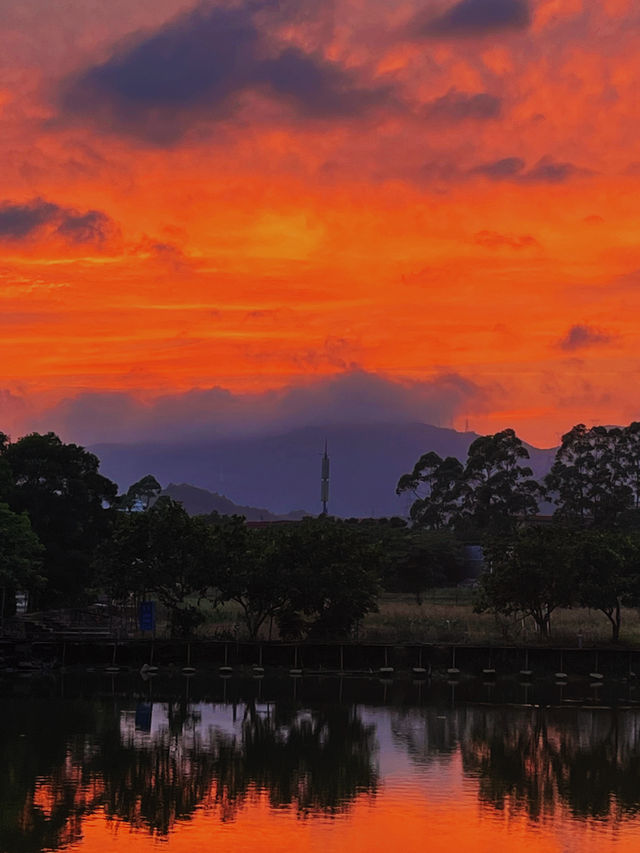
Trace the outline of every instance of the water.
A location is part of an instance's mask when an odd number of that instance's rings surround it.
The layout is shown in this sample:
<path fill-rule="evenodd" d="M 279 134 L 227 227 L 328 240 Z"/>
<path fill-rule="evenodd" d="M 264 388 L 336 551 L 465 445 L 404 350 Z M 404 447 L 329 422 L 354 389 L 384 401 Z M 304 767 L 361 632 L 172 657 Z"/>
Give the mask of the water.
<path fill-rule="evenodd" d="M 0 850 L 15 853 L 69 848 L 86 853 L 157 851 L 297 851 L 319 853 L 337 851 L 510 853 L 521 850 L 559 853 L 640 851 L 640 712 L 627 701 L 617 708 L 594 707 L 599 695 L 551 707 L 493 704 L 497 690 L 476 686 L 476 702 L 458 700 L 455 686 L 330 679 L 223 681 L 217 677 L 147 681 L 124 675 L 3 681 L 0 702 Z"/>

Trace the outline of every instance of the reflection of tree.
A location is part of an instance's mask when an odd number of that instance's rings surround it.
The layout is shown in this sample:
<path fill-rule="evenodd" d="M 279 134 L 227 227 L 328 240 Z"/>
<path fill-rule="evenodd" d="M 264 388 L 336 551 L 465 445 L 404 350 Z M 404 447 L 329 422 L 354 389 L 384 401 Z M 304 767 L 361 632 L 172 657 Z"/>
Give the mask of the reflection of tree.
<path fill-rule="evenodd" d="M 525 809 L 531 818 L 537 818 L 546 813 L 553 813 L 556 800 L 554 776 L 557 771 L 556 750 L 548 734 L 546 719 L 543 712 L 521 713 L 513 710 L 500 709 L 491 713 L 474 715 L 472 725 L 461 747 L 464 770 L 478 779 L 480 799 L 500 809 L 510 806 Z"/>
<path fill-rule="evenodd" d="M 177 743 L 167 732 L 162 738 L 155 741 L 151 748 L 142 748 L 133 741 L 125 743 L 117 739 L 106 744 L 94 764 L 95 772 L 102 778 L 104 786 L 103 804 L 107 817 L 122 819 L 137 827 L 144 827 L 161 834 L 167 834 L 177 821 L 189 818 L 208 795 L 215 773 L 215 755 L 203 748 L 199 738 L 194 737 L 193 742 L 186 744 Z"/>
<path fill-rule="evenodd" d="M 185 702 L 163 705 L 165 724 L 152 733 L 134 729 L 132 712 L 96 703 L 63 704 L 53 713 L 49 702 L 31 704 L 21 713 L 9 712 L 0 736 L 4 765 L 0 780 L 0 850 L 30 853 L 44 849 L 57 849 L 81 838 L 83 818 L 101 808 L 109 819 L 122 820 L 160 835 L 167 835 L 178 822 L 190 818 L 199 806 L 217 810 L 222 820 L 230 820 L 250 799 L 265 793 L 274 807 L 291 806 L 303 814 L 322 812 L 331 814 L 346 810 L 360 793 L 375 792 L 378 778 L 374 758 L 374 727 L 365 725 L 353 708 L 341 706 L 301 712 L 275 704 L 260 713 L 254 703 L 240 707 L 240 722 L 230 730 L 215 725 L 203 727 L 197 708 Z"/>
<path fill-rule="evenodd" d="M 133 739 L 106 744 L 95 768 L 104 779 L 106 813 L 163 834 L 169 832 L 176 821 L 188 818 L 200 804 L 218 808 L 223 821 L 232 819 L 251 794 L 266 791 L 273 807 L 294 806 L 302 813 L 343 811 L 362 792 L 375 791 L 378 773 L 373 765 L 373 727 L 364 725 L 355 711 L 341 706 L 300 714 L 283 715 L 275 706 L 267 716 L 258 713 L 251 703 L 246 709 L 238 734 L 232 735 L 213 728 L 206 735 L 191 721 L 177 737 L 174 729 L 165 731 L 143 747 Z"/>
<path fill-rule="evenodd" d="M 101 798 L 100 786 L 91 784 L 84 766 L 88 756 L 83 732 L 103 726 L 104 722 L 92 704 L 78 701 L 72 704 L 49 700 L 45 702 L 17 700 L 5 700 L 0 706 L 0 753 L 2 757 L 2 771 L 0 775 L 0 849 L 20 853 L 34 853 L 43 849 L 54 849 L 78 839 L 81 835 L 82 817 L 93 811 Z"/>
<path fill-rule="evenodd" d="M 258 716 L 250 705 L 243 729 L 242 743 L 244 772 L 250 783 L 267 791 L 273 806 L 294 805 L 298 811 L 305 814 L 320 811 L 332 813 L 343 812 L 359 793 L 376 791 L 378 775 L 372 761 L 374 745 L 374 727 L 364 725 L 354 708 L 347 706 L 330 706 L 302 715 L 292 715 L 284 719 L 276 712 L 272 718 Z"/>
<path fill-rule="evenodd" d="M 394 715 L 393 729 L 396 741 L 402 743 L 416 764 L 427 765 L 460 750 L 464 772 L 477 780 L 480 800 L 499 810 L 522 810 L 535 820 L 554 813 L 559 804 L 568 807 L 574 816 L 618 820 L 623 817 L 640 813 L 640 719 L 633 712 L 603 712 L 568 709 L 562 710 L 460 707 L 441 714 L 427 708 L 420 714 L 411 711 Z"/>

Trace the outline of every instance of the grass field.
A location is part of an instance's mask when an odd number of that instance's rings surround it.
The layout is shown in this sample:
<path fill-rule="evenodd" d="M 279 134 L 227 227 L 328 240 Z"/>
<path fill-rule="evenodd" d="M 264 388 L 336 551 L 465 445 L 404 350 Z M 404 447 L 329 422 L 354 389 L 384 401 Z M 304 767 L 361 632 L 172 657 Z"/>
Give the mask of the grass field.
<path fill-rule="evenodd" d="M 522 620 L 498 619 L 490 614 L 477 614 L 473 612 L 473 590 L 455 588 L 431 590 L 420 607 L 411 596 L 404 594 L 384 594 L 379 601 L 379 612 L 368 615 L 359 627 L 358 637 L 361 641 L 436 642 L 450 642 L 487 644 L 516 643 L 577 646 L 581 634 L 583 646 L 610 644 L 611 639 L 610 622 L 602 612 L 580 608 L 555 610 L 551 618 L 551 637 L 543 640 L 537 633 L 532 619 Z M 626 645 L 640 645 L 640 615 L 637 609 L 625 608 L 623 612 L 620 642 Z"/>
<path fill-rule="evenodd" d="M 534 644 L 576 647 L 581 634 L 583 647 L 608 645 L 611 640 L 610 622 L 601 612 L 579 608 L 557 610 L 552 614 L 550 639 L 542 639 L 537 633 L 532 619 L 522 620 L 498 619 L 490 614 L 473 613 L 473 591 L 466 588 L 432 589 L 425 597 L 422 605 L 418 605 L 412 595 L 385 593 L 379 600 L 379 611 L 368 615 L 358 626 L 357 639 L 363 642 L 403 642 L 493 644 Z M 217 610 L 208 610 L 206 623 L 198 630 L 198 636 L 234 635 L 234 625 L 238 626 L 239 637 L 244 637 L 245 633 L 239 608 L 231 603 Z M 624 645 L 640 647 L 640 612 L 627 607 L 623 612 L 620 642 Z M 268 638 L 269 626 L 267 622 L 261 634 L 263 640 Z M 272 625 L 272 639 L 278 640 L 277 627 Z"/>

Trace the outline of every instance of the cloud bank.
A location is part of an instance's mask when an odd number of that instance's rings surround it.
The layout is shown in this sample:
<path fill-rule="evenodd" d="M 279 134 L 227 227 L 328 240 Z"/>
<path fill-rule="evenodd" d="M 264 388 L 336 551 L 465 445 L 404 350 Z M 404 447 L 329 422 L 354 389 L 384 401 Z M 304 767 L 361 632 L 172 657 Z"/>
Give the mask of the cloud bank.
<path fill-rule="evenodd" d="M 267 434 L 310 425 L 424 422 L 433 425 L 449 426 L 453 418 L 467 411 L 482 409 L 487 403 L 485 391 L 473 382 L 457 374 L 442 375 L 424 382 L 399 382 L 357 369 L 312 383 L 258 394 L 236 394 L 221 388 L 202 389 L 156 397 L 145 403 L 124 392 L 88 392 L 66 399 L 29 421 L 28 428 L 40 431 L 55 430 L 66 439 L 86 445 L 101 442 L 172 442 L 197 438 Z"/>

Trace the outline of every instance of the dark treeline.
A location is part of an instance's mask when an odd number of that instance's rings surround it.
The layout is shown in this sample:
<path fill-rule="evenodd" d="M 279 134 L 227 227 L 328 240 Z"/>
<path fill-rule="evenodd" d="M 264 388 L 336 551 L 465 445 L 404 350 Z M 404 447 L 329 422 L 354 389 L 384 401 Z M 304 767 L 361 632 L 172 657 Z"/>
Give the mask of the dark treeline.
<path fill-rule="evenodd" d="M 13 443 L 0 435 L 0 586 L 2 593 L 2 618 L 12 611 L 17 590 L 29 592 L 31 610 L 85 605 L 101 597 L 117 605 L 155 599 L 164 607 L 173 636 L 188 636 L 205 618 L 205 613 L 229 601 L 237 604 L 245 632 L 252 639 L 265 632 L 285 638 L 347 637 L 361 618 L 375 607 L 380 588 L 407 589 L 419 598 L 426 587 L 459 580 L 460 546 L 451 534 L 409 528 L 404 520 L 341 520 L 327 517 L 309 518 L 293 524 L 248 525 L 238 516 L 189 516 L 179 503 L 159 494 L 162 488 L 151 474 L 131 486 L 125 494 L 118 495 L 116 485 L 100 474 L 98 458 L 75 444 L 64 444 L 55 434 L 31 434 Z"/>
<path fill-rule="evenodd" d="M 100 596 L 114 603 L 136 603 L 152 597 L 164 607 L 173 635 L 189 636 L 213 609 L 230 601 L 237 606 L 246 636 L 333 638 L 349 636 L 363 616 L 375 609 L 380 590 L 411 592 L 420 604 L 426 588 L 457 583 L 464 577 L 462 553 L 464 544 L 483 545 L 485 560 L 475 607 L 515 619 L 531 615 L 542 635 L 548 634 L 554 608 L 579 605 L 601 610 L 610 621 L 614 641 L 619 637 L 623 606 L 640 601 L 640 423 L 623 428 L 576 426 L 564 436 L 549 474 L 539 483 L 533 476 L 526 447 L 511 429 L 478 438 L 471 444 L 466 462 L 428 452 L 399 481 L 397 491 L 415 494 L 409 520 L 310 518 L 294 523 L 251 526 L 238 516 L 189 516 L 180 504 L 161 494 L 161 486 L 150 474 L 118 496 L 117 486 L 99 473 L 99 459 L 76 444 L 64 444 L 54 433 L 28 435 L 13 443 L 0 433 L 0 584 L 3 621 L 18 590 L 29 591 L 31 609 L 87 604 Z M 554 511 L 546 516 L 538 514 L 542 502 Z"/>

